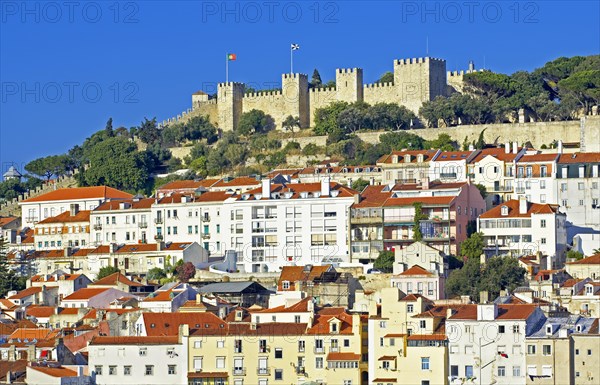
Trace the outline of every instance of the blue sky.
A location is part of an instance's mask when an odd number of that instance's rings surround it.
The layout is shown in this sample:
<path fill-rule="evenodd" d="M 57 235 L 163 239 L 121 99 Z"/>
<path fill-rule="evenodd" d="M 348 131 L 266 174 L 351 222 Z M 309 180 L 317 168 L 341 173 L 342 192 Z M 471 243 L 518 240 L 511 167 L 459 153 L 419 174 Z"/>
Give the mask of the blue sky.
<path fill-rule="evenodd" d="M 3 171 L 13 162 L 20 166 L 37 157 L 64 152 L 104 126 L 109 117 L 113 117 L 115 127 L 137 125 L 145 117 L 156 117 L 160 121 L 191 107 L 190 93 L 202 88 L 209 90 L 225 78 L 225 53 L 234 52 L 238 58 L 230 67 L 230 80 L 254 83 L 259 89 L 277 85 L 283 72 L 289 72 L 290 42 L 302 46 L 294 55 L 294 71 L 310 74 L 317 67 L 325 81 L 334 77 L 335 67 L 362 67 L 366 82 L 373 82 L 385 71 L 391 70 L 393 59 L 426 56 L 428 43 L 429 56 L 447 59 L 447 70 L 465 69 L 470 59 L 478 66 L 506 73 L 533 69 L 556 57 L 597 54 L 600 50 L 600 7 L 598 1 L 497 1 L 385 2 L 331 1 L 317 2 L 267 1 L 225 2 L 220 1 L 182 2 L 141 1 L 103 2 L 24 2 L 3 0 L 0 4 L 0 162 Z"/>

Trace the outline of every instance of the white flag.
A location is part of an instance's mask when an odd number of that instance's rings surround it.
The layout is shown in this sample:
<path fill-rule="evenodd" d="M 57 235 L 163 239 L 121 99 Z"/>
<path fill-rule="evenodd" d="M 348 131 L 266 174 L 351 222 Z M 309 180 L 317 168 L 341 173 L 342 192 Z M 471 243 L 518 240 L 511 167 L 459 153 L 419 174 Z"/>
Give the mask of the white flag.
<path fill-rule="evenodd" d="M 301 48 L 300 47 L 298 44 L 292 43 L 291 45 L 291 49 L 293 50 L 297 50 Z"/>

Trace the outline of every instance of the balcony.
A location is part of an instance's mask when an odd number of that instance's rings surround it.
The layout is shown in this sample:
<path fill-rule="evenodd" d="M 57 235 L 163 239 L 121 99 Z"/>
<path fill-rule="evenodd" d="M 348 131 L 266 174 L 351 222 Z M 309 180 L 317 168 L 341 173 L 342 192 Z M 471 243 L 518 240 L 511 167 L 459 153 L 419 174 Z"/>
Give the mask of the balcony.
<path fill-rule="evenodd" d="M 515 189 L 515 193 L 520 194 L 524 194 L 525 192 L 525 188 L 523 187 L 516 187 Z"/>
<path fill-rule="evenodd" d="M 266 367 L 267 368 L 259 368 L 261 367 L 257 368 L 257 374 L 260 375 L 270 375 L 270 368 Z"/>
<path fill-rule="evenodd" d="M 138 225 L 139 228 L 147 228 L 148 226 L 147 222 L 139 222 Z"/>
<path fill-rule="evenodd" d="M 384 218 L 385 223 L 414 223 L 414 215 L 395 216 L 391 216 L 387 215 Z"/>
<path fill-rule="evenodd" d="M 210 239 L 211 236 L 210 233 L 202 233 L 201 237 L 203 238 L 201 239 Z"/>
<path fill-rule="evenodd" d="M 295 372 L 296 370 L 296 374 L 303 375 L 305 375 L 306 374 L 305 367 L 301 366 L 297 366 Z"/>
<path fill-rule="evenodd" d="M 38 218 L 34 216 L 30 216 L 25 218 L 27 222 L 36 223 L 38 222 Z"/>
<path fill-rule="evenodd" d="M 164 235 L 158 234 L 154 236 L 154 239 L 158 241 L 162 241 L 164 239 L 163 236 Z"/>
<path fill-rule="evenodd" d="M 351 224 L 368 224 L 381 223 L 384 219 L 380 216 L 353 216 L 351 219 Z"/>
<path fill-rule="evenodd" d="M 340 350 L 339 346 L 331 346 L 329 350 L 330 352 L 334 352 L 336 353 L 340 351 Z"/>
<path fill-rule="evenodd" d="M 211 219 L 209 215 L 206 215 L 202 217 L 202 220 L 205 222 L 209 222 Z"/>
<path fill-rule="evenodd" d="M 161 217 L 157 217 L 159 218 L 155 218 L 154 221 L 155 224 L 163 224 L 163 218 Z"/>
<path fill-rule="evenodd" d="M 93 225 L 93 229 L 96 230 L 102 230 L 103 226 L 101 225 L 103 224 L 97 223 Z"/>
<path fill-rule="evenodd" d="M 324 354 L 325 352 L 325 348 L 323 347 L 314 347 L 314 353 L 319 354 Z"/>
<path fill-rule="evenodd" d="M 270 348 L 266 346 L 259 346 L 259 353 L 268 353 L 270 352 Z"/>
<path fill-rule="evenodd" d="M 233 375 L 236 376 L 245 376 L 246 374 L 246 368 L 244 367 L 234 367 L 233 370 Z"/>

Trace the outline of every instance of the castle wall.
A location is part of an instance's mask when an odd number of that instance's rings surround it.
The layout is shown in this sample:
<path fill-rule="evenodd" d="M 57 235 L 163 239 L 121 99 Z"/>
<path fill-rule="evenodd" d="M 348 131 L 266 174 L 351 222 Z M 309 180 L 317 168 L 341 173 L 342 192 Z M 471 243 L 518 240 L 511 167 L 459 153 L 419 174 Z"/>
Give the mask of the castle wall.
<path fill-rule="evenodd" d="M 196 116 L 208 116 L 210 122 L 214 124 L 214 125 L 218 125 L 219 121 L 218 108 L 217 101 L 214 99 L 196 104 L 196 108 L 193 109 L 189 115 L 190 118 Z"/>
<path fill-rule="evenodd" d="M 293 112 L 286 103 L 282 91 L 266 91 L 262 92 L 246 94 L 243 99 L 242 106 L 242 112 L 245 113 L 255 109 L 263 111 L 265 114 L 269 115 L 274 119 L 277 129 L 281 129 L 281 122 L 289 115 Z"/>
<path fill-rule="evenodd" d="M 399 98 L 397 90 L 393 83 L 375 83 L 371 84 L 364 84 L 364 101 L 369 104 L 373 105 L 377 103 L 399 103 Z"/>
<path fill-rule="evenodd" d="M 242 103 L 245 87 L 243 83 L 230 82 L 226 83 L 218 83 L 218 109 L 218 127 L 224 131 L 232 131 L 237 125 L 242 113 Z"/>
<path fill-rule="evenodd" d="M 416 114 L 423 102 L 433 100 L 437 95 L 446 95 L 446 64 L 444 60 L 426 57 L 425 58 L 402 59 L 394 61 L 394 84 L 398 87 L 399 103 L 405 106 Z"/>
<path fill-rule="evenodd" d="M 318 88 L 314 89 L 310 89 L 308 93 L 309 95 L 309 126 L 314 128 L 314 115 L 316 109 L 325 107 L 337 100 L 337 93 L 336 88 Z"/>

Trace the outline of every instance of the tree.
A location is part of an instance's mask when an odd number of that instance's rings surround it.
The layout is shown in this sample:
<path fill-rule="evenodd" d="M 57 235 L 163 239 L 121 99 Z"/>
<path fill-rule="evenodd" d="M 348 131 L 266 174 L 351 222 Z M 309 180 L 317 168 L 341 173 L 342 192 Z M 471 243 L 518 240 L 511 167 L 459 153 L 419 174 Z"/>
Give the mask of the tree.
<path fill-rule="evenodd" d="M 584 113 L 588 113 L 591 109 L 591 105 L 600 103 L 600 70 L 595 70 L 583 71 L 572 74 L 571 76 L 558 82 L 559 90 L 559 94 L 568 95 L 576 99 L 582 108 Z"/>
<path fill-rule="evenodd" d="M 478 139 L 475 143 L 474 145 L 475 149 L 483 149 L 486 145 L 486 143 L 484 139 L 484 133 L 486 129 L 483 129 L 480 133 Z"/>
<path fill-rule="evenodd" d="M 394 76 L 393 72 L 388 71 L 381 75 L 381 76 L 377 81 L 377 83 L 393 83 L 394 81 Z"/>
<path fill-rule="evenodd" d="M 488 195 L 487 190 L 485 186 L 481 184 L 477 184 L 474 186 L 476 186 L 480 193 L 483 199 L 485 199 L 487 196 Z"/>
<path fill-rule="evenodd" d="M 110 266 L 105 266 L 100 268 L 98 273 L 95 280 L 99 280 L 108 276 L 112 274 L 116 273 L 120 271 L 117 267 L 108 265 Z"/>
<path fill-rule="evenodd" d="M 413 227 L 413 238 L 416 242 L 423 240 L 423 235 L 421 229 L 421 221 L 427 219 L 427 216 L 423 213 L 422 208 L 422 204 L 419 202 L 414 202 L 413 205 L 415 211 L 413 221 L 414 222 Z"/>
<path fill-rule="evenodd" d="M 313 130 L 316 135 L 326 135 L 332 132 L 339 127 L 338 124 L 338 118 L 339 114 L 347 108 L 349 104 L 345 102 L 335 101 L 330 104 L 326 107 L 316 109 L 314 115 L 314 123 L 315 125 Z"/>
<path fill-rule="evenodd" d="M 112 117 L 110 117 L 107 122 L 105 128 L 105 133 L 107 137 L 111 137 L 114 136 L 113 127 L 113 121 Z"/>
<path fill-rule="evenodd" d="M 186 262 L 176 267 L 176 274 L 179 281 L 185 283 L 189 282 L 189 280 L 195 276 L 196 270 L 195 266 L 190 262 Z"/>
<path fill-rule="evenodd" d="M 366 180 L 362 178 L 360 178 L 352 182 L 352 189 L 353 189 L 360 192 L 364 190 L 364 188 L 370 184 L 369 181 Z"/>
<path fill-rule="evenodd" d="M 14 271 L 10 267 L 7 257 L 6 244 L 4 239 L 2 235 L 0 235 L 0 298 L 4 298 L 9 291 L 14 290 L 21 290 L 25 288 L 22 280 L 17 277 Z"/>
<path fill-rule="evenodd" d="M 161 134 L 156 121 L 156 117 L 149 121 L 147 118 L 144 118 L 140 125 L 137 129 L 137 135 L 141 141 L 149 145 L 155 144 L 160 142 L 161 138 Z"/>
<path fill-rule="evenodd" d="M 387 251 L 385 250 L 380 252 L 378 257 L 375 261 L 373 265 L 374 268 L 379 270 L 385 273 L 389 273 L 393 272 L 393 266 L 395 259 L 395 255 L 394 251 Z"/>
<path fill-rule="evenodd" d="M 482 253 L 483 255 L 484 242 L 483 237 L 483 233 L 477 232 L 478 233 L 473 233 L 470 237 L 461 242 L 460 247 L 460 254 L 465 260 L 470 258 L 479 260 Z"/>
<path fill-rule="evenodd" d="M 571 259 L 579 260 L 584 258 L 585 257 L 584 254 L 575 250 L 570 250 L 566 253 L 566 257 L 568 260 Z"/>
<path fill-rule="evenodd" d="M 247 136 L 251 134 L 258 133 L 265 133 L 273 128 L 273 119 L 262 111 L 257 109 L 253 109 L 247 112 L 246 112 L 241 115 L 237 129 L 239 134 Z"/>
<path fill-rule="evenodd" d="M 438 138 L 430 141 L 427 141 L 424 146 L 427 148 L 438 149 L 445 151 L 455 151 L 458 145 L 447 133 L 438 134 Z"/>
<path fill-rule="evenodd" d="M 313 143 L 307 143 L 302 150 L 302 154 L 306 156 L 316 155 L 320 150 L 319 146 Z"/>
<path fill-rule="evenodd" d="M 36 159 L 26 164 L 24 168 L 29 172 L 33 174 L 44 178 L 48 181 L 54 176 L 64 175 L 67 167 L 68 157 L 65 155 L 53 155 L 45 157 Z"/>
<path fill-rule="evenodd" d="M 321 76 L 320 75 L 317 69 L 315 68 L 313 72 L 311 80 L 309 84 L 310 87 L 313 88 L 319 88 L 322 84 Z"/>
<path fill-rule="evenodd" d="M 158 267 L 157 267 L 150 269 L 147 274 L 147 279 L 150 281 L 159 281 L 162 279 L 167 277 L 167 274 L 165 270 Z"/>
<path fill-rule="evenodd" d="M 300 128 L 300 120 L 298 116 L 295 117 L 291 115 L 288 115 L 282 123 L 282 126 L 284 129 L 293 133 L 294 132 L 294 128 Z"/>

